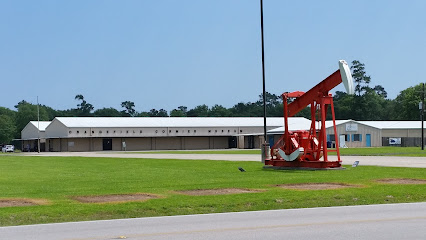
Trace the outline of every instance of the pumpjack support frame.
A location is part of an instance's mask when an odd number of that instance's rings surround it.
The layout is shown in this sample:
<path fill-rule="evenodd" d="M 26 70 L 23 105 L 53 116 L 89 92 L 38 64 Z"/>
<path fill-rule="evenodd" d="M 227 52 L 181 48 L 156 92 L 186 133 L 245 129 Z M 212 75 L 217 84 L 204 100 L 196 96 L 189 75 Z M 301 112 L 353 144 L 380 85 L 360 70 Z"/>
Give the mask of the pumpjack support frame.
<path fill-rule="evenodd" d="M 290 93 L 283 93 L 284 123 L 284 133 L 280 138 L 273 146 L 270 151 L 270 158 L 265 158 L 265 167 L 270 167 L 282 169 L 342 169 L 337 133 L 333 100 L 332 95 L 328 92 L 343 81 L 347 89 L 348 93 L 352 94 L 353 88 L 352 78 L 348 67 L 345 60 L 339 61 L 340 69 L 336 71 L 311 89 L 306 93 L 298 91 Z M 311 108 L 311 125 L 309 130 L 302 130 L 290 131 L 288 125 L 288 118 L 293 116 L 309 105 Z M 330 107 L 336 146 L 334 150 L 327 147 L 326 122 L 327 112 Z M 337 152 L 337 161 L 329 161 L 328 156 L 329 152 Z M 295 99 L 290 104 L 289 99 Z"/>

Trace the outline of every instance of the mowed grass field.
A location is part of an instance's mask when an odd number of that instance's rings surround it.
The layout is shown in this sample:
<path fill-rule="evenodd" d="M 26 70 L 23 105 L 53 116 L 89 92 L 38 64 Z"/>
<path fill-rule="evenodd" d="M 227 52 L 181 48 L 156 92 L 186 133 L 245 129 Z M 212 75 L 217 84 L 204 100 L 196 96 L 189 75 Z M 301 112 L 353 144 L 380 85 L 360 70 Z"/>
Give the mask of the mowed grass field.
<path fill-rule="evenodd" d="M 347 170 L 319 171 L 280 171 L 263 169 L 260 162 L 240 162 L 222 161 L 112 158 L 62 157 L 31 157 L 7 155 L 2 154 L 0 158 L 0 200 L 15 199 L 36 199 L 46 203 L 38 206 L 0 207 L 0 226 L 60 222 L 174 215 L 297 208 L 320 207 L 351 205 L 414 202 L 426 201 L 426 184 L 408 184 L 400 185 L 380 183 L 377 179 L 394 178 L 426 179 L 426 170 L 418 168 L 402 168 L 361 166 L 354 168 L 347 166 Z M 143 201 L 115 203 L 80 203 L 72 197 L 114 194 L 132 194 L 143 193 L 156 194 L 160 198 Z M 259 192 L 224 195 L 190 196 L 175 192 L 181 190 L 208 189 L 219 189 L 221 188 L 238 188 L 264 190 Z M 317 190 L 296 190 L 277 187 L 278 184 L 295 184 L 297 183 L 339 183 L 352 184 L 358 186 L 339 189 Z M 239 172 L 238 167 L 244 168 L 247 172 Z"/>
<path fill-rule="evenodd" d="M 369 147 L 367 148 L 340 148 L 340 154 L 343 156 L 392 156 L 405 156 L 422 157 L 426 157 L 426 150 L 421 150 L 421 147 Z M 130 154 L 135 153 L 142 154 L 140 153 L 151 154 L 260 154 L 260 149 L 250 149 L 236 150 L 232 149 L 230 150 L 197 150 L 193 151 L 189 150 L 169 151 L 155 151 L 133 152 L 126 152 Z M 336 152 L 330 152 L 329 155 L 336 155 Z"/>

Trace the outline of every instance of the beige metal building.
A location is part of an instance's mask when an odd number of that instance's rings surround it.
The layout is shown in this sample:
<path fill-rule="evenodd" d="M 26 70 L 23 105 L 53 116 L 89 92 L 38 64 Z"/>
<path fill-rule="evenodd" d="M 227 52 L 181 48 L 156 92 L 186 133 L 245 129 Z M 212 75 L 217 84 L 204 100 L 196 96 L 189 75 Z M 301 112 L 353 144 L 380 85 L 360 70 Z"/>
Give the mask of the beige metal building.
<path fill-rule="evenodd" d="M 336 120 L 336 128 L 340 147 L 347 147 L 351 148 L 360 147 L 400 146 L 421 146 L 421 121 L 366 121 L 344 120 Z M 336 143 L 336 137 L 334 133 L 333 125 L 332 121 L 326 121 L 326 126 L 327 140 L 333 148 Z M 268 131 L 268 134 L 274 135 L 274 143 L 283 133 L 284 127 L 279 128 Z M 308 130 L 309 126 L 306 128 L 299 128 L 299 130 Z M 318 125 L 316 129 L 320 129 L 320 125 Z"/>
<path fill-rule="evenodd" d="M 30 121 L 21 133 L 24 152 L 27 150 L 36 151 L 37 139 L 41 138 L 41 151 L 99 151 L 110 150 L 119 151 L 158 150 L 211 149 L 242 148 L 259 148 L 263 141 L 263 118 L 242 117 L 238 118 L 207 118 L 166 117 L 162 118 L 122 117 L 59 117 L 50 122 L 40 121 L 40 133 L 37 128 L 38 121 Z M 340 147 L 368 147 L 391 146 L 421 146 L 421 123 L 417 121 L 371 121 L 337 120 L 336 125 Z M 267 118 L 268 141 L 271 145 L 278 140 L 284 131 L 283 118 Z M 308 130 L 311 123 L 309 119 L 298 117 L 289 118 L 289 130 Z M 332 147 L 336 145 L 336 137 L 333 130 L 332 121 L 326 121 L 327 140 Z"/>
<path fill-rule="evenodd" d="M 350 147 L 368 147 L 391 146 L 402 146 L 406 147 L 411 146 L 421 146 L 421 121 L 364 121 L 344 120 L 342 121 L 336 121 L 337 129 L 339 136 L 340 145 Z M 335 139 L 333 132 L 331 122 L 327 122 L 328 141 L 334 141 Z M 345 142 L 342 141 L 344 138 Z"/>
<path fill-rule="evenodd" d="M 21 132 L 22 144 L 22 150 L 25 151 L 37 151 L 38 144 L 37 142 L 39 138 L 40 140 L 40 147 L 41 149 L 45 149 L 45 144 L 46 140 L 45 131 L 46 127 L 52 122 L 48 121 L 30 121 L 24 128 Z"/>
<path fill-rule="evenodd" d="M 239 148 L 259 148 L 263 140 L 263 118 L 244 117 L 236 118 L 220 118 L 158 117 L 77 117 L 57 117 L 49 123 L 45 130 L 45 151 L 102 151 L 106 150 L 123 151 L 147 150 L 214 149 Z M 283 118 L 267 118 L 267 130 L 273 129 L 283 125 Z M 290 123 L 309 122 L 306 118 L 291 118 Z M 29 136 L 22 133 L 22 141 L 28 141 Z"/>
<path fill-rule="evenodd" d="M 422 134 L 421 121 L 358 121 L 362 124 L 367 124 L 370 126 L 381 130 L 381 146 L 387 146 L 391 145 L 400 146 L 421 146 L 421 136 Z"/>
<path fill-rule="evenodd" d="M 381 137 L 382 133 L 382 129 L 370 124 L 370 121 L 366 121 L 342 120 L 336 120 L 336 127 L 339 138 L 339 143 L 340 147 L 347 147 L 351 148 L 360 147 L 377 147 L 382 146 L 382 141 Z M 326 122 L 327 141 L 331 142 L 332 146 L 335 146 L 336 138 L 331 120 Z"/>

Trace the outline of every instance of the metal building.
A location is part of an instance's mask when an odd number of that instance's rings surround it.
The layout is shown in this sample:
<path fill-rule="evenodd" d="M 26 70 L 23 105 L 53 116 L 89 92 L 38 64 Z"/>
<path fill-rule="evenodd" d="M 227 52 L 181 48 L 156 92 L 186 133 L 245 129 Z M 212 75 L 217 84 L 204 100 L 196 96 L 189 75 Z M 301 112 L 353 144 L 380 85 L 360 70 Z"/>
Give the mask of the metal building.
<path fill-rule="evenodd" d="M 48 121 L 30 121 L 24 128 L 21 132 L 22 148 L 23 151 L 37 151 L 38 143 L 38 139 L 40 139 L 40 147 L 41 149 L 45 149 L 45 144 L 46 140 L 45 131 L 46 127 L 52 122 Z"/>
<path fill-rule="evenodd" d="M 347 147 L 351 148 L 358 147 L 377 147 L 382 146 L 381 135 L 383 130 L 372 125 L 367 121 L 341 120 L 336 120 L 336 126 L 337 132 L 339 137 L 338 140 L 340 147 Z M 327 141 L 331 143 L 332 147 L 334 147 L 336 143 L 336 137 L 333 131 L 333 126 L 331 121 L 327 121 L 326 123 L 327 131 Z"/>
<path fill-rule="evenodd" d="M 59 117 L 51 121 L 30 121 L 21 133 L 22 149 L 26 151 L 36 151 L 38 137 L 41 141 L 41 151 L 97 151 L 112 150 L 116 151 L 159 150 L 208 149 L 245 148 L 259 148 L 263 141 L 263 118 L 253 117 L 238 117 L 234 118 L 218 117 L 200 117 L 196 118 L 188 117 L 99 117 Z M 337 133 L 340 147 L 359 147 L 402 146 L 421 146 L 421 121 L 370 121 L 336 120 Z M 272 146 L 283 133 L 283 120 L 280 116 L 275 118 L 267 118 L 268 141 Z M 311 121 L 301 117 L 294 117 L 289 119 L 289 130 L 309 130 Z M 326 121 L 327 139 L 332 148 L 336 144 L 336 140 L 331 121 Z M 36 129 L 40 123 L 40 132 Z"/>
<path fill-rule="evenodd" d="M 217 117 L 136 117 L 56 117 L 45 129 L 45 151 L 98 151 L 111 150 L 115 151 L 158 150 L 208 149 L 245 148 L 259 148 L 263 140 L 263 118 L 257 117 L 237 117 L 233 118 Z M 275 118 L 267 118 L 267 130 L 283 126 L 283 120 L 280 116 Z M 291 123 L 310 122 L 306 118 L 295 118 L 291 119 Z M 22 141 L 27 141 L 35 136 L 24 135 L 22 131 Z"/>
<path fill-rule="evenodd" d="M 344 120 L 336 120 L 336 125 L 338 140 L 340 147 L 347 147 L 351 148 L 364 147 L 398 146 L 408 147 L 411 146 L 421 146 L 421 121 L 366 121 Z M 333 129 L 332 121 L 326 121 L 326 126 L 327 140 L 332 147 L 335 147 L 336 141 L 336 136 Z M 284 128 L 279 128 L 271 130 L 267 133 L 274 136 L 275 142 L 283 134 Z M 309 126 L 303 128 L 299 125 L 297 130 L 308 130 Z M 316 129 L 320 129 L 319 124 Z"/>

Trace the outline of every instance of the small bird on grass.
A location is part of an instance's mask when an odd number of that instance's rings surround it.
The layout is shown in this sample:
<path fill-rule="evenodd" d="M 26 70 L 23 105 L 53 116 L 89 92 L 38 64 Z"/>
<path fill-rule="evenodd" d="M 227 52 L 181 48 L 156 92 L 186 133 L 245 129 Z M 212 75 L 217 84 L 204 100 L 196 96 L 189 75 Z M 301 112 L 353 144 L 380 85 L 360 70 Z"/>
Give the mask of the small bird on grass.
<path fill-rule="evenodd" d="M 238 167 L 238 169 L 242 172 L 246 172 L 242 167 Z"/>

